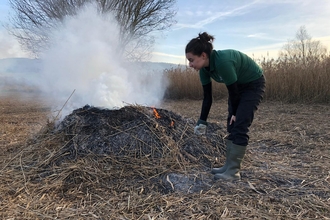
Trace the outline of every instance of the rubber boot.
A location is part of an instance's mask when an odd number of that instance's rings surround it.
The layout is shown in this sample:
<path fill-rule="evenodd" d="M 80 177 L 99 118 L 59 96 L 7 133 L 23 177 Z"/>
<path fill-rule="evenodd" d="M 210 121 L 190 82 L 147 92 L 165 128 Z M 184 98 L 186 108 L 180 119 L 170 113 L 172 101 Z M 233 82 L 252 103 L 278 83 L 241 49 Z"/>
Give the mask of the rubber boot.
<path fill-rule="evenodd" d="M 232 141 L 227 139 L 224 139 L 224 140 L 226 147 L 226 160 L 224 166 L 223 166 L 219 168 L 213 168 L 211 171 L 212 174 L 216 174 L 225 172 L 227 170 L 228 164 L 228 156 L 229 156 L 232 143 Z"/>
<path fill-rule="evenodd" d="M 239 180 L 240 178 L 240 174 L 239 172 L 241 168 L 241 163 L 244 157 L 246 150 L 246 146 L 242 146 L 234 144 L 231 145 L 230 153 L 227 159 L 228 161 L 227 169 L 225 172 L 216 174 L 214 177 L 215 180 Z"/>

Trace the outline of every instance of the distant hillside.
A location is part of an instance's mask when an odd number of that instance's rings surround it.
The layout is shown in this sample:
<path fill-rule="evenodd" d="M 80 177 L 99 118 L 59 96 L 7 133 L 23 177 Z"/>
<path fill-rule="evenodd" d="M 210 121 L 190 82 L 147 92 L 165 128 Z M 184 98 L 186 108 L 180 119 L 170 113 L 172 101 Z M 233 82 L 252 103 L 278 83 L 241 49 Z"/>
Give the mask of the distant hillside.
<path fill-rule="evenodd" d="M 144 66 L 148 67 L 152 69 L 153 68 L 158 70 L 162 70 L 166 69 L 175 68 L 179 65 L 177 64 L 168 63 L 158 62 L 141 62 L 141 65 L 146 65 Z"/>
<path fill-rule="evenodd" d="M 18 58 L 9 58 L 7 59 L 0 59 L 0 74 L 4 74 L 21 73 L 39 73 L 41 70 L 42 65 L 42 61 L 38 59 Z"/>
<path fill-rule="evenodd" d="M 18 58 L 10 58 L 6 59 L 0 59 L 0 76 L 14 76 L 13 74 L 17 75 L 22 76 L 26 74 L 38 74 L 41 72 L 42 68 L 42 60 L 38 59 Z M 178 65 L 176 64 L 157 62 L 139 62 L 138 65 L 139 67 L 143 68 L 147 71 L 159 71 L 167 69 L 174 68 L 178 67 Z"/>

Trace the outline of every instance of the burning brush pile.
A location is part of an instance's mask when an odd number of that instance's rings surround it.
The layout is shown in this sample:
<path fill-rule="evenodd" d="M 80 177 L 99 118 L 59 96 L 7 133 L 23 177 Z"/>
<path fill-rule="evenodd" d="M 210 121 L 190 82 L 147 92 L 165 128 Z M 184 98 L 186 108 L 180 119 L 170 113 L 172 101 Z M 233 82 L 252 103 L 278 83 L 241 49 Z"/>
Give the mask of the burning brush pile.
<path fill-rule="evenodd" d="M 167 110 L 141 106 L 128 106 L 115 110 L 102 109 L 86 105 L 82 108 L 74 110 L 71 114 L 67 116 L 55 128 L 50 126 L 33 140 L 29 145 L 41 150 L 34 149 L 33 160 L 38 162 L 38 173 L 33 174 L 30 181 L 49 181 L 58 183 L 56 188 L 62 191 L 72 190 L 76 186 L 90 188 L 97 183 L 99 189 L 121 191 L 125 188 L 138 189 L 142 191 L 154 191 L 165 193 L 176 191 L 185 193 L 196 192 L 210 188 L 212 184 L 212 177 L 208 176 L 208 172 L 215 162 L 216 157 L 224 157 L 223 138 L 224 134 L 220 126 L 216 124 L 209 124 L 207 136 L 198 136 L 193 133 L 195 121 L 183 117 Z"/>

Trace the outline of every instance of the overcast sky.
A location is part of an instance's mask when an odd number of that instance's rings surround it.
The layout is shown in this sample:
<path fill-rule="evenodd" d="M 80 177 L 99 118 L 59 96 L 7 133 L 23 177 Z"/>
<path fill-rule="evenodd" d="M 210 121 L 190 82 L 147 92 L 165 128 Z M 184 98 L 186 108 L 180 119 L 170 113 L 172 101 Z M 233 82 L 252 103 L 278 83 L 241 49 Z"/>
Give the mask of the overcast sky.
<path fill-rule="evenodd" d="M 163 62 L 178 63 L 185 64 L 185 58 L 184 49 L 190 39 L 197 36 L 199 32 L 206 31 L 215 36 L 214 48 L 219 50 L 230 48 L 239 50 L 257 58 L 268 55 L 276 57 L 280 49 L 289 39 L 293 39 L 297 31 L 301 26 L 305 26 L 308 32 L 315 40 L 320 40 L 330 51 L 330 0 L 254 0 L 207 0 L 203 1 L 197 0 L 177 0 L 176 8 L 178 9 L 176 17 L 177 23 L 164 33 L 164 35 L 157 39 L 153 53 L 152 61 Z M 4 28 L 0 26 L 0 58 L 19 57 L 25 57 L 29 55 L 21 51 L 19 46 L 15 39 L 6 33 Z M 10 11 L 9 5 L 7 0 L 0 0 L 0 21 L 6 24 Z"/>

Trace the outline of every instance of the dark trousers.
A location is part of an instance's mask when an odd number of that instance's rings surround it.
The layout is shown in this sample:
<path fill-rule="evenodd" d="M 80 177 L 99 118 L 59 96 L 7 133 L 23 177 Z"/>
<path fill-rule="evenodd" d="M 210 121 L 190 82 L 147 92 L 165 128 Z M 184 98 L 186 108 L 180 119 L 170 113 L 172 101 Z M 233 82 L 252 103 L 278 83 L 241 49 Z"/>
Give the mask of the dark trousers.
<path fill-rule="evenodd" d="M 227 126 L 227 130 L 229 134 L 227 138 L 237 145 L 246 146 L 248 145 L 249 135 L 248 137 L 249 128 L 251 125 L 254 118 L 255 111 L 258 109 L 258 106 L 262 100 L 265 89 L 265 79 L 263 75 L 262 77 L 256 80 L 249 83 L 243 84 L 238 85 L 240 97 L 238 108 L 236 112 L 236 121 L 230 125 L 229 124 L 232 115 L 232 111 L 231 107 L 230 100 L 228 100 L 228 111 Z"/>

